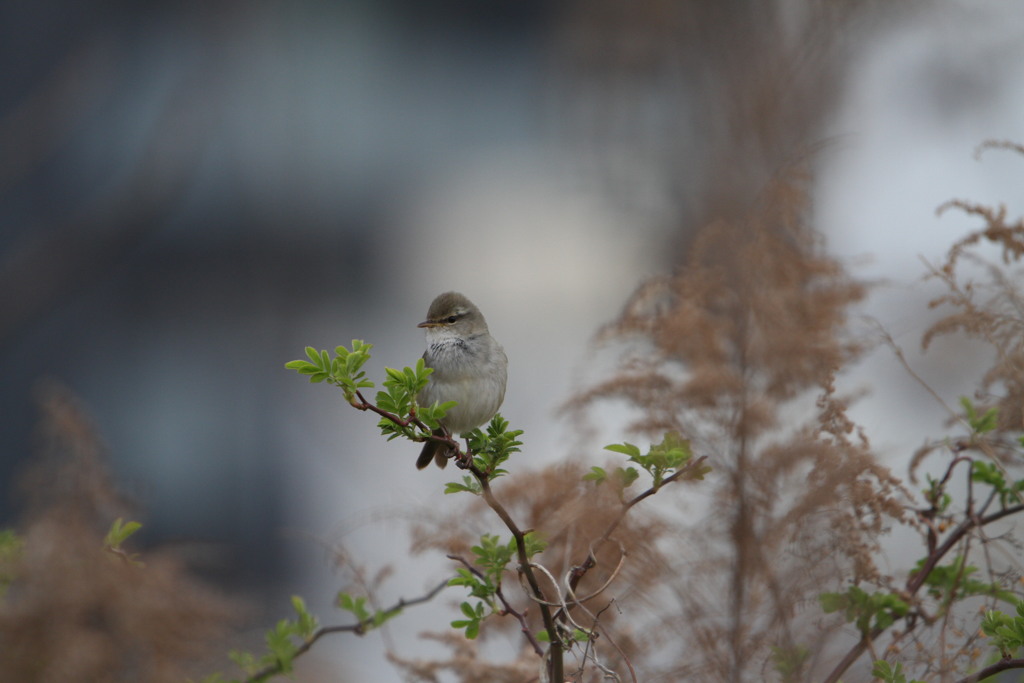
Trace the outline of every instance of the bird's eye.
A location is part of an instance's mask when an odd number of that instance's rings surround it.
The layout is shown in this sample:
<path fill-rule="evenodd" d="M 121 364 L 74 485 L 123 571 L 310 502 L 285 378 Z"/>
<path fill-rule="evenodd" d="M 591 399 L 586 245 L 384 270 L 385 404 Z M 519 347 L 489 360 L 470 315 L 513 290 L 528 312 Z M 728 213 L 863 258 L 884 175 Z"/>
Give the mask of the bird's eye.
<path fill-rule="evenodd" d="M 452 324 L 456 322 L 458 318 L 454 315 L 452 315 L 447 318 L 447 323 Z"/>

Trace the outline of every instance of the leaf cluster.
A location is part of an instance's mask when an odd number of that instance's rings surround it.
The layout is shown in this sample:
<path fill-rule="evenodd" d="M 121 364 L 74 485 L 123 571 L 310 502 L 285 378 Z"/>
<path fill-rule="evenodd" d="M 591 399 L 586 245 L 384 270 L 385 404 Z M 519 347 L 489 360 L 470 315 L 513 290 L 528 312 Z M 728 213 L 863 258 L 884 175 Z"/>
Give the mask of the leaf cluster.
<path fill-rule="evenodd" d="M 1012 616 L 996 610 L 987 611 L 983 618 L 981 626 L 982 632 L 991 639 L 1004 658 L 1012 658 L 1024 645 L 1024 599 L 1017 599 L 1016 604 L 1016 616 Z"/>
<path fill-rule="evenodd" d="M 125 522 L 120 516 L 113 523 L 106 535 L 104 539 L 103 545 L 106 550 L 115 554 L 123 558 L 126 562 L 140 567 L 144 565 L 137 554 L 130 554 L 123 550 L 122 545 L 125 541 L 137 532 L 142 526 L 139 522 L 131 521 Z"/>
<path fill-rule="evenodd" d="M 141 523 L 133 521 L 124 522 L 123 518 L 118 517 L 114 522 L 105 537 L 104 542 L 105 547 L 113 549 L 119 549 L 123 543 L 137 531 L 142 527 Z"/>
<path fill-rule="evenodd" d="M 887 683 L 925 683 L 916 679 L 908 681 L 903 671 L 901 662 L 891 665 L 884 660 L 879 660 L 875 662 L 871 673 L 875 677 Z"/>
<path fill-rule="evenodd" d="M 427 384 L 434 369 L 426 367 L 424 360 L 419 358 L 414 368 L 406 367 L 401 370 L 385 367 L 387 378 L 382 382 L 384 390 L 376 392 L 376 404 L 378 408 L 403 418 L 413 419 L 418 418 L 431 429 L 436 429 L 447 411 L 457 404 L 453 401 L 427 406 L 419 406 L 416 402 L 416 396 Z M 389 441 L 399 436 L 403 436 L 411 440 L 422 439 L 422 431 L 414 424 L 405 424 L 399 423 L 388 417 L 382 417 L 378 424 L 382 434 L 388 437 Z"/>
<path fill-rule="evenodd" d="M 972 462 L 971 477 L 973 481 L 986 484 L 993 488 L 1002 506 L 1006 507 L 1009 503 L 1019 500 L 1024 487 L 1024 479 L 1008 483 L 1002 470 L 994 463 L 979 461 Z"/>
<path fill-rule="evenodd" d="M 942 600 L 947 604 L 972 596 L 989 596 L 1013 603 L 1016 598 L 1014 593 L 1003 588 L 998 583 L 981 581 L 969 577 L 979 571 L 978 567 L 970 565 L 965 566 L 964 556 L 958 555 L 951 564 L 933 567 L 924 581 L 928 594 L 936 600 Z M 921 559 L 916 565 L 915 572 L 923 571 L 925 560 Z"/>
<path fill-rule="evenodd" d="M 312 383 L 326 382 L 341 388 L 347 401 L 359 410 L 371 409 L 382 416 L 378 424 L 382 434 L 390 440 L 401 436 L 414 441 L 423 441 L 431 437 L 430 431 L 439 428 L 440 421 L 456 403 L 452 401 L 420 407 L 416 401 L 417 395 L 428 383 L 433 370 L 426 366 L 422 358 L 418 359 L 414 367 L 405 367 L 401 370 L 385 367 L 386 377 L 372 404 L 363 399 L 361 389 L 376 387 L 362 368 L 369 359 L 373 345 L 359 340 L 352 340 L 351 350 L 343 346 L 336 346 L 333 358 L 328 351 L 305 347 L 307 358 L 287 362 L 285 367 L 307 376 Z"/>
<path fill-rule="evenodd" d="M 356 394 L 360 389 L 373 387 L 374 383 L 366 378 L 366 373 L 361 369 L 368 359 L 373 345 L 359 340 L 352 340 L 352 347 L 351 351 L 344 346 L 335 347 L 335 354 L 333 359 L 327 350 L 320 350 L 307 346 L 305 350 L 308 360 L 294 360 L 285 364 L 286 368 L 295 370 L 300 374 L 308 376 L 311 383 L 326 382 L 341 388 L 347 401 L 354 404 Z"/>
<path fill-rule="evenodd" d="M 652 444 L 647 453 L 642 453 L 639 447 L 627 442 L 605 446 L 605 450 L 626 455 L 629 461 L 635 463 L 652 478 L 651 488 L 655 491 L 670 477 L 683 469 L 693 457 L 690 442 L 676 432 L 668 431 L 659 444 Z M 600 484 L 611 479 L 620 493 L 638 479 L 640 475 L 636 467 L 615 468 L 610 476 L 604 468 L 594 466 L 582 479 Z M 702 465 L 687 475 L 691 479 L 700 480 L 712 468 Z"/>
<path fill-rule="evenodd" d="M 476 471 L 473 475 L 464 475 L 462 482 L 448 482 L 443 493 L 447 494 L 467 492 L 478 495 L 482 494 L 482 487 L 477 477 L 480 476 L 489 481 L 508 473 L 501 467 L 513 453 L 519 452 L 522 442 L 517 438 L 523 434 L 523 430 L 508 430 L 509 422 L 497 413 L 487 426 L 486 431 L 476 428 L 466 435 L 473 465 Z"/>
<path fill-rule="evenodd" d="M 506 543 L 501 543 L 499 536 L 486 534 L 481 536 L 480 543 L 472 547 L 471 551 L 475 556 L 475 568 L 461 567 L 457 570 L 457 575 L 447 583 L 451 586 L 463 586 L 469 588 L 470 596 L 479 599 L 476 603 L 463 602 L 460 606 L 464 618 L 450 622 L 453 628 L 464 629 L 467 638 L 474 639 L 479 633 L 481 623 L 488 616 L 499 611 L 498 598 L 502 581 L 502 576 L 508 565 L 517 554 L 517 545 L 514 536 Z M 524 548 L 527 558 L 531 558 L 543 551 L 547 544 L 533 532 L 528 532 L 523 536 Z"/>
<path fill-rule="evenodd" d="M 24 550 L 24 540 L 11 529 L 0 530 L 0 599 L 4 596 L 9 586 L 16 579 L 16 565 Z"/>
<path fill-rule="evenodd" d="M 801 679 L 801 675 L 810 657 L 810 649 L 804 646 L 797 645 L 790 647 L 785 647 L 772 646 L 771 651 L 771 661 L 775 670 L 780 676 L 783 683 L 796 683 Z"/>
<path fill-rule="evenodd" d="M 293 669 L 294 658 L 301 652 L 300 648 L 313 637 L 318 628 L 318 623 L 315 617 L 309 613 L 302 598 L 294 595 L 290 600 L 297 616 L 293 619 L 282 619 L 266 633 L 265 639 L 267 650 L 265 654 L 258 656 L 250 652 L 234 650 L 227 656 L 246 674 L 248 680 L 265 680 L 273 675 L 290 673 Z M 237 679 L 226 680 L 221 673 L 216 673 L 203 679 L 203 683 L 238 683 Z"/>
<path fill-rule="evenodd" d="M 922 491 L 924 497 L 926 501 L 934 510 L 938 514 L 943 514 L 948 510 L 953 498 L 945 489 L 945 481 L 934 478 L 930 474 L 925 476 L 929 487 Z"/>
<path fill-rule="evenodd" d="M 340 608 L 353 614 L 358 621 L 358 626 L 355 630 L 360 634 L 378 628 L 390 619 L 399 615 L 402 610 L 398 609 L 385 610 L 377 609 L 372 612 L 367 608 L 368 599 L 365 595 L 356 597 L 341 591 L 336 598 L 336 605 Z"/>
<path fill-rule="evenodd" d="M 997 407 L 990 408 L 983 413 L 979 413 L 970 398 L 963 396 L 960 399 L 960 403 L 965 412 L 965 418 L 972 431 L 977 434 L 982 434 L 994 431 L 998 428 L 999 411 Z"/>
<path fill-rule="evenodd" d="M 867 636 L 872 630 L 888 628 L 898 619 L 906 615 L 910 609 L 908 603 L 896 594 L 883 592 L 868 593 L 857 586 L 850 586 L 845 593 L 829 592 L 819 595 L 819 601 L 825 613 L 843 612 L 847 622 L 853 622 L 862 635 Z"/>

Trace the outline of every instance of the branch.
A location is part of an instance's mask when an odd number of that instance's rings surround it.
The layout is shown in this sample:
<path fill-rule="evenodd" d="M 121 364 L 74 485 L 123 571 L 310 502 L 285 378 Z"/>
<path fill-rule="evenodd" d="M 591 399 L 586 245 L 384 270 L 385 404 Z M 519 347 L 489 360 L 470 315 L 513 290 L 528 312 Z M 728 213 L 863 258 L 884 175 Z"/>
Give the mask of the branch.
<path fill-rule="evenodd" d="M 360 391 L 355 391 L 355 397 L 359 400 L 349 402 L 352 407 L 362 411 L 370 411 L 386 419 L 403 428 L 415 427 L 426 433 L 422 436 L 412 435 L 407 437 L 416 442 L 437 441 L 447 445 L 456 452 L 459 459 L 469 459 L 467 454 L 462 452 L 460 443 L 450 436 L 439 436 L 416 416 L 414 412 L 410 412 L 410 420 L 405 420 L 396 414 L 382 409 L 367 400 Z"/>
<path fill-rule="evenodd" d="M 924 584 L 928 576 L 942 558 L 969 532 L 975 528 L 980 528 L 1005 517 L 1024 511 L 1024 504 L 1019 504 L 982 517 L 968 516 L 952 531 L 945 541 L 929 554 L 922 568 L 908 577 L 906 588 L 908 595 L 913 596 Z M 870 643 L 886 630 L 881 628 L 874 628 L 847 652 L 840 662 L 825 679 L 823 683 L 836 683 L 846 670 L 867 650 Z"/>
<path fill-rule="evenodd" d="M 544 626 L 549 636 L 550 647 L 549 680 L 559 682 L 564 681 L 563 664 L 563 647 L 555 627 L 555 622 L 545 596 L 540 587 L 526 552 L 525 535 L 518 527 L 508 512 L 494 496 L 487 476 L 474 465 L 471 458 L 467 458 L 469 470 L 474 474 L 481 486 L 482 495 L 485 501 L 504 523 L 515 539 L 520 572 L 525 576 L 538 605 Z"/>
<path fill-rule="evenodd" d="M 334 633 L 349 632 L 362 636 L 374 623 L 374 618 L 370 617 L 353 624 L 322 627 L 318 629 L 297 648 L 293 656 L 293 660 L 308 651 L 317 640 L 326 635 Z M 383 611 L 388 614 L 398 612 L 405 608 L 430 601 L 448 585 L 447 579 L 422 596 L 409 600 L 401 599 L 391 607 Z M 260 683 L 270 677 L 285 672 L 281 662 L 264 668 L 244 679 L 242 683 Z"/>
<path fill-rule="evenodd" d="M 964 678 L 960 679 L 957 683 L 976 683 L 996 674 L 1003 671 L 1015 669 L 1024 669 L 1024 659 L 1004 659 L 979 671 Z"/>
<path fill-rule="evenodd" d="M 555 623 L 526 554 L 525 536 L 506 509 L 494 496 L 489 483 L 489 474 L 476 466 L 470 452 L 461 450 L 460 444 L 450 437 L 438 436 L 412 413 L 408 421 L 395 414 L 380 408 L 368 400 L 358 390 L 353 393 L 358 402 L 350 401 L 352 406 L 360 410 L 369 410 L 403 428 L 415 427 L 427 433 L 421 437 L 417 436 L 409 437 L 416 441 L 424 441 L 433 440 L 448 444 L 455 453 L 456 464 L 461 468 L 470 471 L 480 484 L 482 496 L 488 505 L 499 517 L 512 534 L 515 540 L 520 572 L 526 577 L 533 595 L 537 599 L 544 625 L 550 637 L 549 679 L 558 682 L 564 680 L 563 671 L 563 647 L 555 629 Z M 543 656 L 543 651 L 536 642 L 531 639 L 531 643 L 539 650 L 538 655 Z"/>

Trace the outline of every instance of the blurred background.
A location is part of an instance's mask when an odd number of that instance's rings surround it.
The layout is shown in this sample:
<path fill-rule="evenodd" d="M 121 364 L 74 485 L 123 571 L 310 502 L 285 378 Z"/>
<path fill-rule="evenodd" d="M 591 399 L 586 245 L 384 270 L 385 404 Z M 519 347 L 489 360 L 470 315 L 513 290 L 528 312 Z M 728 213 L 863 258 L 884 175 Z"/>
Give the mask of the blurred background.
<path fill-rule="evenodd" d="M 829 248 L 859 277 L 879 282 L 865 308 L 912 352 L 930 319 L 921 256 L 936 263 L 951 242 L 976 225 L 963 215 L 934 216 L 936 206 L 954 197 L 1021 210 L 1022 161 L 1007 152 L 972 156 L 983 139 L 1024 140 L 1024 11 L 996 0 L 905 4 L 778 2 L 442 1 L 4 2 L 0 16 L 0 523 L 14 524 L 19 512 L 13 482 L 33 453 L 34 391 L 41 379 L 56 378 L 79 397 L 106 442 L 109 464 L 120 487 L 137 503 L 147 544 L 180 543 L 209 578 L 253 599 L 271 620 L 288 613 L 287 594 L 301 592 L 328 622 L 339 553 L 368 568 L 397 565 L 385 602 L 415 595 L 444 577 L 443 558 L 407 559 L 406 520 L 460 501 L 439 494 L 452 472 L 415 471 L 416 446 L 377 439 L 374 418 L 348 409 L 338 391 L 306 382 L 282 366 L 309 345 L 328 349 L 357 337 L 376 344 L 369 376 L 414 362 L 424 348 L 419 323 L 437 292 L 458 289 L 478 303 L 511 360 L 504 416 L 526 431 L 523 464 L 536 467 L 585 448 L 555 412 L 588 375 L 588 342 L 644 279 L 678 263 L 695 228 L 749 200 L 774 168 L 826 140 L 815 158 L 814 215 Z M 895 375 L 892 357 L 876 353 L 849 386 L 871 389 L 871 404 L 858 409 L 879 449 L 901 459 L 914 447 L 890 418 L 918 403 L 925 431 L 939 429 L 943 415 L 918 387 Z M 315 654 L 327 681 L 340 669 L 356 680 L 387 680 L 364 641 L 343 637 Z M 968 351 L 945 342 L 919 361 L 924 375 L 954 396 L 971 392 L 975 368 L 943 360 Z M 765 53 L 796 69 L 781 79 Z M 412 637 L 417 627 L 411 619 L 393 638 Z"/>

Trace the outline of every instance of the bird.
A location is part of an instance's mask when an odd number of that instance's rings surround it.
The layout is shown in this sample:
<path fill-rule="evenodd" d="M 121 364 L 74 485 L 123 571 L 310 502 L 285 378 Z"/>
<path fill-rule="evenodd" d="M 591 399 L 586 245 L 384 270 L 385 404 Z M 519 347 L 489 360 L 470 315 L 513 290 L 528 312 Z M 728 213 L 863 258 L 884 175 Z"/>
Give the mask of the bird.
<path fill-rule="evenodd" d="M 458 402 L 447 413 L 433 433 L 438 436 L 466 433 L 491 420 L 503 403 L 507 381 L 507 357 L 502 347 L 491 335 L 484 317 L 477 306 L 462 294 L 450 291 L 438 295 L 430 304 L 425 320 L 417 325 L 425 330 L 427 347 L 423 355 L 425 365 L 433 369 L 428 384 L 417 394 L 417 403 L 423 405 L 451 401 Z M 429 439 L 424 445 L 416 463 L 417 469 L 423 469 L 433 460 L 442 469 L 450 456 L 451 446 Z"/>

